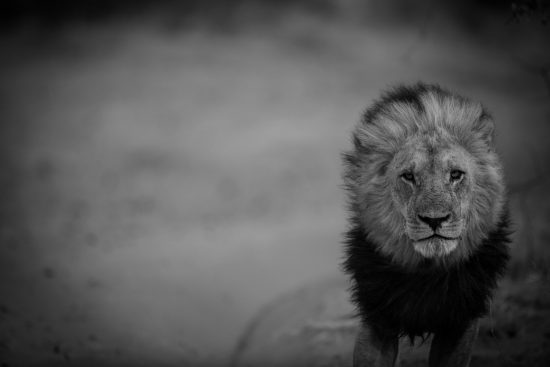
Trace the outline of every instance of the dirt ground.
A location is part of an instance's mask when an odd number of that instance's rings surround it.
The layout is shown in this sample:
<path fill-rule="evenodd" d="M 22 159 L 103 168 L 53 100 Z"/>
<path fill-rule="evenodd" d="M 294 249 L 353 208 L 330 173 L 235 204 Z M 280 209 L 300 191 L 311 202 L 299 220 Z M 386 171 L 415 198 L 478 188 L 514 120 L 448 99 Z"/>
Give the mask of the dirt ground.
<path fill-rule="evenodd" d="M 346 217 L 340 177 L 340 152 L 349 147 L 349 132 L 367 104 L 390 84 L 422 80 L 438 83 L 483 101 L 497 120 L 498 146 L 505 164 L 516 231 L 513 244 L 515 280 L 505 280 L 476 347 L 473 366 L 540 366 L 548 355 L 550 299 L 547 280 L 544 276 L 550 255 L 550 202 L 545 161 L 550 155 L 550 99 L 537 67 L 548 55 L 545 38 L 533 27 L 500 24 L 498 19 L 481 34 L 467 33 L 444 19 L 398 27 L 340 22 L 291 13 L 274 25 L 253 24 L 227 33 L 202 27 L 172 28 L 155 19 L 75 24 L 44 30 L 31 24 L 0 35 L 0 168 L 0 365 L 5 366 L 80 365 L 99 366 L 184 366 L 284 364 L 289 358 L 312 365 L 336 365 L 348 362 L 355 328 L 340 271 L 341 239 Z"/>
<path fill-rule="evenodd" d="M 349 284 L 342 278 L 325 279 L 285 294 L 262 308 L 251 322 L 240 340 L 233 356 L 233 366 L 350 366 L 357 327 L 354 308 L 349 304 L 347 288 Z M 550 294 L 546 281 L 533 278 L 522 282 L 507 280 L 503 282 L 492 303 L 490 314 L 482 320 L 479 333 L 472 356 L 471 366 L 546 366 L 550 360 Z M 431 338 L 422 343 L 418 338 L 412 346 L 408 338 L 400 340 L 400 362 L 403 367 L 426 366 Z"/>

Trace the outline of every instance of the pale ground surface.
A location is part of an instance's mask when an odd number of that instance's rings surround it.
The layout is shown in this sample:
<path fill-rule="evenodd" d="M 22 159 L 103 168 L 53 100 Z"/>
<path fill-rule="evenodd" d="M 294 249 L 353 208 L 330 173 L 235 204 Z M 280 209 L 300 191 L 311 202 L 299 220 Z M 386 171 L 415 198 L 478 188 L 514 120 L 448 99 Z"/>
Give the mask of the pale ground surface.
<path fill-rule="evenodd" d="M 281 296 L 262 309 L 253 320 L 241 339 L 233 359 L 233 366 L 351 366 L 354 342 L 357 329 L 356 319 L 350 317 L 355 313 L 348 301 L 346 281 L 335 278 L 322 280 Z M 550 295 L 547 284 L 535 278 L 520 283 L 504 281 L 494 300 L 489 316 L 482 320 L 478 337 L 472 355 L 471 366 L 546 366 L 550 360 Z M 418 338 L 412 346 L 408 338 L 402 338 L 400 342 L 400 359 L 402 367 L 414 367 L 427 366 L 431 338 L 422 343 Z"/>
<path fill-rule="evenodd" d="M 517 185 L 539 174 L 549 153 L 550 119 L 549 95 L 539 77 L 518 67 L 517 55 L 526 60 L 538 60 L 542 54 L 540 41 L 529 35 L 530 43 L 498 34 L 507 41 L 490 42 L 443 28 L 422 38 L 417 29 L 364 28 L 289 16 L 281 27 L 257 28 L 225 35 L 203 30 L 169 31 L 153 23 L 74 26 L 53 36 L 25 30 L 1 37 L 0 90 L 2 111 L 0 192 L 4 195 L 0 218 L 0 362 L 10 366 L 46 364 L 88 365 L 226 365 L 250 320 L 266 305 L 291 291 L 312 285 L 309 298 L 291 297 L 283 313 L 274 306 L 242 360 L 271 348 L 265 330 L 280 324 L 282 335 L 293 339 L 302 334 L 285 334 L 288 320 L 328 325 L 334 334 L 322 334 L 319 340 L 335 344 L 326 360 L 347 361 L 354 326 L 340 316 L 349 312 L 342 281 L 319 281 L 339 278 L 341 255 L 340 235 L 345 229 L 344 197 L 340 185 L 340 152 L 349 146 L 348 134 L 364 107 L 384 88 L 397 82 L 434 81 L 484 101 L 498 121 L 499 143 L 511 184 Z M 548 259 L 550 204 L 544 182 L 513 196 L 511 206 L 523 209 L 515 218 L 520 230 L 515 238 L 529 240 L 530 247 L 515 245 L 518 258 L 532 260 L 535 247 L 537 260 Z M 548 313 L 549 302 L 535 300 L 549 291 L 536 289 L 518 307 L 531 317 Z M 532 321 L 536 334 L 521 328 L 535 349 L 548 337 L 547 324 Z M 502 349 L 520 338 L 494 342 Z M 311 335 L 298 340 L 308 344 Z"/>

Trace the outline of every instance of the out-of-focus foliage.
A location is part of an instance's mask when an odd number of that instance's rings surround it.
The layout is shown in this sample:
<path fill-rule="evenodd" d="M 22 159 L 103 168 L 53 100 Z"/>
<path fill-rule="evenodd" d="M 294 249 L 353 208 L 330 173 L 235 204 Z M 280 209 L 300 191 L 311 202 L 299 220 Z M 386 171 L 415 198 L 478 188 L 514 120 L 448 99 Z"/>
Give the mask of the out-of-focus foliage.
<path fill-rule="evenodd" d="M 170 16 L 184 23 L 190 20 L 209 20 L 214 24 L 225 24 L 239 22 L 243 12 L 251 12 L 259 16 L 263 15 L 262 20 L 272 19 L 274 14 L 283 14 L 289 10 L 296 9 L 324 16 L 352 18 L 360 21 L 373 20 L 384 21 L 413 19 L 433 11 L 445 12 L 467 27 L 478 27 L 483 25 L 486 19 L 498 14 L 506 13 L 510 19 L 517 20 L 528 17 L 540 17 L 544 23 L 548 20 L 548 0 L 529 0 L 511 1 L 488 0 L 478 1 L 472 0 L 462 1 L 454 0 L 450 1 L 424 0 L 413 1 L 405 0 L 276 0 L 187 0 L 183 1 L 171 0 L 82 0 L 78 1 L 64 0 L 5 0 L 0 3 L 0 18 L 2 27 L 9 27 L 24 21 L 36 21 L 50 26 L 75 21 L 93 21 L 122 16 L 126 17 L 155 12 Z"/>
<path fill-rule="evenodd" d="M 530 20 L 534 19 L 539 20 L 542 24 L 547 25 L 549 21 L 550 17 L 550 0 L 521 0 L 519 1 L 513 1 L 511 4 L 512 16 L 515 21 L 520 21 L 524 19 L 528 19 Z"/>

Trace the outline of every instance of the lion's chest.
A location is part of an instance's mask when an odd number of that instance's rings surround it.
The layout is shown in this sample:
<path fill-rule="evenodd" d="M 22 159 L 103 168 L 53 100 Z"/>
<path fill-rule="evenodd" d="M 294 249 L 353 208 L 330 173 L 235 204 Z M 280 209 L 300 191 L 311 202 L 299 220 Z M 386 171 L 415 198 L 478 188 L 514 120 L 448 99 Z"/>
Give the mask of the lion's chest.
<path fill-rule="evenodd" d="M 351 230 L 348 235 L 347 259 L 344 265 L 347 272 L 351 274 L 353 281 L 352 297 L 357 306 L 364 321 L 383 330 L 392 329 L 410 336 L 422 335 L 426 333 L 459 329 L 465 327 L 471 320 L 483 316 L 487 311 L 487 306 L 498 279 L 503 273 L 509 257 L 507 244 L 508 240 L 507 223 L 504 219 L 499 226 L 477 249 L 468 259 L 448 268 L 436 267 L 415 272 L 407 271 L 402 267 L 393 263 L 391 259 L 379 253 L 374 244 L 364 240 L 367 236 L 361 228 L 357 227 Z"/>
<path fill-rule="evenodd" d="M 428 273 L 418 274 L 402 274 L 386 275 L 389 280 L 384 289 L 379 285 L 372 295 L 372 303 L 369 302 L 373 307 L 369 313 L 377 314 L 390 325 L 409 335 L 421 335 L 427 332 L 436 332 L 442 330 L 459 328 L 465 326 L 473 319 L 486 313 L 487 307 L 487 301 L 491 291 L 485 287 L 480 287 L 478 282 L 469 274 L 461 274 L 456 272 L 442 273 Z"/>
<path fill-rule="evenodd" d="M 428 333 L 450 330 L 454 330 L 466 327 L 471 320 L 483 316 L 487 311 L 488 300 L 494 287 L 494 279 L 487 281 L 488 274 L 484 273 L 481 268 L 461 266 L 450 270 L 436 270 L 414 273 L 407 273 L 398 268 L 386 267 L 382 270 L 377 272 L 368 272 L 367 277 L 359 279 L 356 296 L 362 312 L 368 321 L 385 329 L 392 329 L 409 336 L 418 336 Z"/>

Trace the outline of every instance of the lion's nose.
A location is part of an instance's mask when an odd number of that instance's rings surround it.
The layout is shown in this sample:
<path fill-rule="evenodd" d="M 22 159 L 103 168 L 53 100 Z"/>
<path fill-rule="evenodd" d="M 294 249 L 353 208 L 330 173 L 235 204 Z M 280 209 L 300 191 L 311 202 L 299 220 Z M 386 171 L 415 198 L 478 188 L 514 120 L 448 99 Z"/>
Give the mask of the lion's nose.
<path fill-rule="evenodd" d="M 448 215 L 441 217 L 430 217 L 418 215 L 419 219 L 423 222 L 427 224 L 431 229 L 435 231 L 438 227 L 440 227 L 443 222 L 447 221 L 450 217 L 450 215 Z"/>

